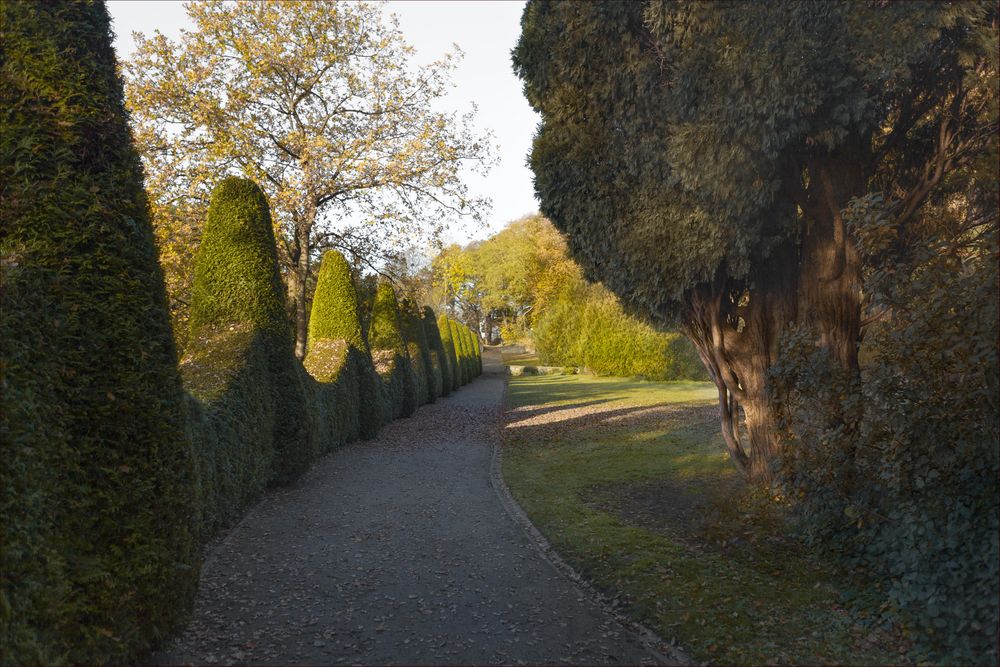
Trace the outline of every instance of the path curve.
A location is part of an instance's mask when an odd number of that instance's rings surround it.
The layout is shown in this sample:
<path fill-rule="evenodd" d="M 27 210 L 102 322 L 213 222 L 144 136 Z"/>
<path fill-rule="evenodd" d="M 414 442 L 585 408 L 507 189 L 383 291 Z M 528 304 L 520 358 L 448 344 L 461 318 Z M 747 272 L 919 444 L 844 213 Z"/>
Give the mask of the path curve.
<path fill-rule="evenodd" d="M 193 618 L 186 632 L 150 661 L 161 664 L 654 664 L 664 659 L 552 565 L 491 489 L 491 460 L 500 429 L 504 380 L 495 350 L 486 350 L 484 375 L 452 395 L 387 426 L 375 440 L 348 445 L 323 458 L 295 484 L 267 494 L 210 554 L 203 569 Z"/>

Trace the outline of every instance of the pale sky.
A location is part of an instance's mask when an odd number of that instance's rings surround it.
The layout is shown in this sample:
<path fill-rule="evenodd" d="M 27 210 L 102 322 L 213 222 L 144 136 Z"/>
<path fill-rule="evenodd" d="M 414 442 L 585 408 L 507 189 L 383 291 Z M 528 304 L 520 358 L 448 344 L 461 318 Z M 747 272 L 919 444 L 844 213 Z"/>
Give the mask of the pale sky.
<path fill-rule="evenodd" d="M 445 1 L 410 0 L 386 3 L 386 12 L 398 15 L 401 30 L 407 42 L 415 48 L 417 64 L 437 60 L 456 43 L 465 54 L 454 73 L 453 80 L 456 86 L 444 101 L 442 110 L 468 111 L 473 103 L 477 104 L 476 124 L 479 129 L 493 131 L 499 161 L 485 178 L 469 173 L 466 178 L 471 194 L 492 198 L 493 206 L 485 229 L 466 221 L 456 226 L 445 241 L 464 243 L 476 238 L 483 238 L 497 231 L 510 221 L 537 210 L 532 184 L 532 175 L 525 163 L 538 118 L 523 96 L 521 84 L 512 71 L 509 55 L 519 36 L 523 0 L 503 1 Z M 109 0 L 108 5 L 116 35 L 115 45 L 120 59 L 127 59 L 135 48 L 131 33 L 135 31 L 146 34 L 159 30 L 171 39 L 178 39 L 181 29 L 191 27 L 181 1 Z"/>

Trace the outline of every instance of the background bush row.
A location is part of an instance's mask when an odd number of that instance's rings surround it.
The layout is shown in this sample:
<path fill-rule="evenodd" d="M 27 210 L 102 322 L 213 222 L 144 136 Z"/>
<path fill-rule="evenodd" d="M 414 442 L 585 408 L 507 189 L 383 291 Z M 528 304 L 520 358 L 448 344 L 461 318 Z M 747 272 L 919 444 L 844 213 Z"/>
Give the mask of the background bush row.
<path fill-rule="evenodd" d="M 196 264 L 188 349 L 178 365 L 138 158 L 132 144 L 104 3 L 3 3 L 4 49 L 0 90 L 3 205 L 0 209 L 2 388 L 0 436 L 0 656 L 5 664 L 107 663 L 133 660 L 182 627 L 194 602 L 204 541 L 235 519 L 266 487 L 296 478 L 319 456 L 346 442 L 374 436 L 385 422 L 457 388 L 480 372 L 479 347 L 470 330 L 406 302 L 400 312 L 390 285 L 380 286 L 371 339 L 362 334 L 356 293 L 346 260 L 336 252 L 327 253 L 321 266 L 305 363 L 297 362 L 286 316 L 268 202 L 254 182 L 228 178 L 215 190 Z"/>

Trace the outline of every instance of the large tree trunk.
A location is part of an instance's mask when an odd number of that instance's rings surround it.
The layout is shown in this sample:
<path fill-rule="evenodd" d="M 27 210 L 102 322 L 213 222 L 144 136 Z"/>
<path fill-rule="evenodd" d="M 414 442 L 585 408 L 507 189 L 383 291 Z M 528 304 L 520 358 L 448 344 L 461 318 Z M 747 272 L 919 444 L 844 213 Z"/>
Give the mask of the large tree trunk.
<path fill-rule="evenodd" d="M 861 321 L 860 266 L 856 248 L 842 215 L 842 210 L 852 198 L 865 194 L 866 180 L 862 172 L 864 156 L 851 151 L 843 151 L 810 165 L 809 175 L 817 182 L 810 189 L 810 211 L 812 219 L 802 240 L 802 255 L 800 261 L 800 323 L 814 329 L 819 337 L 818 344 L 828 350 L 841 367 L 852 372 L 857 371 Z"/>
<path fill-rule="evenodd" d="M 778 451 L 777 417 L 768 393 L 768 372 L 777 357 L 780 338 L 787 324 L 795 320 L 797 311 L 796 249 L 791 243 L 775 250 L 772 260 L 745 281 L 733 281 L 720 278 L 689 293 L 685 323 L 688 333 L 717 387 L 723 437 L 732 462 L 752 482 L 768 483 L 772 475 L 772 463 Z"/>
<path fill-rule="evenodd" d="M 864 195 L 866 182 L 862 169 L 866 157 L 859 151 L 844 150 L 819 156 L 809 164 L 810 190 L 800 192 L 806 221 L 799 243 L 788 243 L 774 251 L 765 264 L 755 268 L 745 280 L 736 281 L 720 277 L 689 292 L 684 324 L 717 388 L 723 434 L 732 462 L 752 482 L 769 483 L 780 447 L 778 419 L 768 385 L 769 371 L 777 359 L 782 336 L 790 326 L 803 326 L 815 333 L 818 347 L 829 350 L 831 362 L 852 375 L 858 373 L 861 312 L 859 259 L 841 211 L 853 197 Z M 839 405 L 825 406 L 829 415 L 847 428 L 853 428 L 854 416 L 845 413 Z"/>

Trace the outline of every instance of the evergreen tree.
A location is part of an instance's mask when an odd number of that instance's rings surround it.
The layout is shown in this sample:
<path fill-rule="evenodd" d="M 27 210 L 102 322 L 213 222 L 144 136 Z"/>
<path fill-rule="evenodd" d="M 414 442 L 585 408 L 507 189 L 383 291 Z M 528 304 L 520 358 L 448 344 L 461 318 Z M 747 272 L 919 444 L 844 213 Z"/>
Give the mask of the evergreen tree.
<path fill-rule="evenodd" d="M 543 118 L 530 158 L 542 210 L 568 237 L 570 249 L 590 280 L 600 281 L 617 294 L 626 310 L 661 324 L 683 323 L 718 387 L 725 440 L 734 464 L 753 478 L 769 479 L 778 447 L 775 409 L 768 396 L 767 377 L 789 325 L 808 330 L 833 367 L 856 377 L 863 316 L 860 261 L 848 209 L 853 200 L 871 195 L 885 202 L 895 235 L 905 235 L 917 212 L 948 174 L 986 150 L 995 137 L 997 9 L 989 2 L 842 3 L 817 1 L 772 3 L 530 2 L 526 6 L 514 61 L 529 100 Z M 846 430 L 856 421 L 849 404 L 830 412 Z M 742 443 L 739 412 L 743 411 L 750 449 Z"/>

